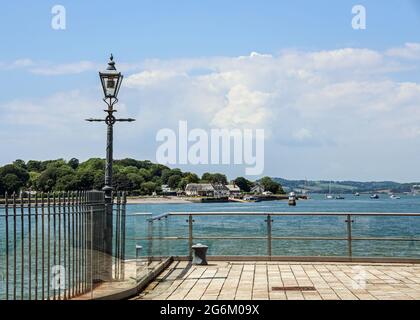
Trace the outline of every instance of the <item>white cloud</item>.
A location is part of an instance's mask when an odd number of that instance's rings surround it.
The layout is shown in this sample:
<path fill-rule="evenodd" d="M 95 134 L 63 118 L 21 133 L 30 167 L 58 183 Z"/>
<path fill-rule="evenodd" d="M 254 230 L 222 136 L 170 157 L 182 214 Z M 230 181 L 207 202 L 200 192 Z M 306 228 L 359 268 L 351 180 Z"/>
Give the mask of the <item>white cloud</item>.
<path fill-rule="evenodd" d="M 235 85 L 228 92 L 225 106 L 215 114 L 210 124 L 219 128 L 229 128 L 234 127 L 253 128 L 258 127 L 263 128 L 269 116 L 270 112 L 267 108 L 267 104 L 270 97 L 269 94 L 257 91 L 251 91 L 246 87 L 242 85 Z"/>
<path fill-rule="evenodd" d="M 131 75 L 126 82 L 127 87 L 140 90 L 140 100 L 145 107 L 155 110 L 164 110 L 175 121 L 186 119 L 215 126 L 264 128 L 282 132 L 296 138 L 296 127 L 300 127 L 299 121 L 311 121 L 313 125 L 322 124 L 323 130 L 333 131 L 336 126 L 334 119 L 339 115 L 347 117 L 349 122 L 364 118 L 384 119 L 394 112 L 402 112 L 413 107 L 420 95 L 418 84 L 413 82 L 399 82 L 392 80 L 392 72 L 387 73 L 386 69 L 395 66 L 395 62 L 384 53 L 366 49 L 343 48 L 338 50 L 310 52 L 285 51 L 277 56 L 261 54 L 253 52 L 249 56 L 172 60 L 153 60 L 145 63 L 147 70 Z M 190 70 L 201 69 L 210 70 L 205 75 L 195 75 Z M 311 130 L 312 137 L 316 137 L 320 130 Z M 159 98 L 149 96 L 152 92 L 159 95 Z M 154 104 L 148 102 L 152 99 Z"/>
<path fill-rule="evenodd" d="M 311 131 L 305 128 L 301 128 L 293 133 L 293 137 L 298 140 L 301 141 L 308 140 L 312 138 L 312 134 Z"/>
<path fill-rule="evenodd" d="M 0 69 L 5 70 L 9 70 L 24 69 L 33 65 L 34 63 L 31 59 L 25 58 L 21 58 L 23 59 L 18 59 L 11 62 L 0 61 Z"/>
<path fill-rule="evenodd" d="M 148 70 L 135 74 L 127 78 L 125 82 L 125 86 L 132 88 L 147 86 L 152 86 L 158 84 L 162 84 L 162 82 L 169 80 L 177 76 L 182 76 L 174 71 L 169 71 L 157 70 L 147 71 Z"/>
<path fill-rule="evenodd" d="M 363 155 L 364 168 L 370 168 L 375 172 L 380 172 L 381 168 L 385 178 L 392 160 L 390 154 L 395 156 L 397 150 L 407 162 L 401 169 L 400 176 L 408 175 L 408 163 L 420 155 L 418 150 L 413 156 L 413 143 L 417 143 L 420 138 L 420 84 L 409 78 L 402 80 L 403 72 L 396 81 L 395 72 L 416 66 L 416 44 L 407 45 L 403 48 L 381 51 L 348 48 L 310 52 L 286 50 L 277 55 L 253 53 L 247 56 L 162 60 L 148 60 L 141 64 L 128 65 L 127 69 L 143 68 L 125 78 L 121 101 L 125 103 L 118 108 L 139 120 L 131 127 L 122 127 L 132 140 L 142 141 L 142 147 L 153 146 L 155 141 L 144 140 L 145 135 L 153 136 L 161 128 L 177 126 L 179 120 L 188 120 L 189 127 L 262 128 L 268 133 L 267 150 L 276 154 L 265 160 L 273 162 L 265 167 L 276 171 L 277 158 L 281 156 L 285 170 L 292 172 L 302 167 L 301 159 L 311 159 L 311 168 L 317 172 L 326 173 L 327 167 L 338 175 L 340 170 L 358 171 L 353 167 L 359 155 Z M 5 119 L 10 122 L 51 127 L 51 135 L 57 125 L 64 130 L 72 130 L 73 122 L 80 122 L 81 118 L 98 114 L 98 101 L 77 91 L 38 100 L 17 100 L 0 106 Z M 91 63 L 76 65 L 54 66 L 38 72 L 51 75 L 101 68 Z M 270 173 L 281 175 L 281 171 Z"/>
<path fill-rule="evenodd" d="M 78 90 L 66 92 L 61 92 L 42 99 L 17 99 L 4 104 L 0 105 L 0 109 L 4 115 L 2 119 L 5 123 L 12 123 L 17 126 L 27 126 L 43 128 L 60 131 L 65 130 L 73 130 L 73 125 L 92 115 L 98 114 L 97 101 Z"/>
<path fill-rule="evenodd" d="M 64 64 L 47 65 L 31 68 L 30 72 L 41 75 L 48 76 L 66 75 L 73 74 L 78 74 L 89 71 L 98 70 L 98 66 L 90 61 L 81 61 L 79 62 Z"/>
<path fill-rule="evenodd" d="M 15 60 L 12 64 L 12 68 L 23 68 L 31 66 L 35 63 L 30 59 L 24 58 L 26 59 L 21 59 Z"/>
<path fill-rule="evenodd" d="M 404 47 L 395 48 L 389 49 L 386 53 L 388 56 L 402 58 L 407 59 L 420 60 L 420 43 L 406 43 Z"/>

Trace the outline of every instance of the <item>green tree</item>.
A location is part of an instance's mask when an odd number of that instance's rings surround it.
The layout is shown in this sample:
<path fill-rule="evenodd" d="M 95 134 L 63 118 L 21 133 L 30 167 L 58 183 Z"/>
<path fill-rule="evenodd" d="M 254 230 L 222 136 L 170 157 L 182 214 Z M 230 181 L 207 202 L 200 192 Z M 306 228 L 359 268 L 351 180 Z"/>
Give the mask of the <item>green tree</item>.
<path fill-rule="evenodd" d="M 157 190 L 157 184 L 153 182 L 144 182 L 141 186 L 141 192 L 146 195 L 150 195 Z"/>
<path fill-rule="evenodd" d="M 113 186 L 115 190 L 122 191 L 127 191 L 132 190 L 133 185 L 132 185 L 131 181 L 127 175 L 122 173 L 115 173 L 113 177 Z"/>
<path fill-rule="evenodd" d="M 34 189 L 36 189 L 37 180 L 41 174 L 41 173 L 34 171 L 29 172 L 29 174 L 30 177 L 28 182 L 28 186 Z"/>
<path fill-rule="evenodd" d="M 151 176 L 157 176 L 161 177 L 162 173 L 163 170 L 168 169 L 167 167 L 159 164 L 153 164 L 149 169 Z"/>
<path fill-rule="evenodd" d="M 104 181 L 105 177 L 104 172 L 100 171 L 96 171 L 94 175 L 93 188 L 93 189 L 98 190 L 102 190 L 102 189 L 104 186 Z"/>
<path fill-rule="evenodd" d="M 246 192 L 250 192 L 252 187 L 252 182 L 243 177 L 239 177 L 235 179 L 234 182 L 242 191 Z"/>
<path fill-rule="evenodd" d="M 78 171 L 89 171 L 93 172 L 100 171 L 104 171 L 105 165 L 105 161 L 104 159 L 96 158 L 91 158 L 91 159 L 79 164 Z"/>
<path fill-rule="evenodd" d="M 95 174 L 94 172 L 82 171 L 81 172 L 77 172 L 77 174 L 78 186 L 80 190 L 92 190 L 94 187 L 95 178 Z"/>
<path fill-rule="evenodd" d="M 24 160 L 18 159 L 14 161 L 13 164 L 14 165 L 26 171 L 28 170 L 26 169 L 28 169 L 26 164 Z"/>
<path fill-rule="evenodd" d="M 2 177 L 2 182 L 4 186 L 5 191 L 9 192 L 7 193 L 19 192 L 20 190 L 24 185 L 20 179 L 19 178 L 19 177 L 14 174 L 10 173 L 9 173 Z"/>
<path fill-rule="evenodd" d="M 151 173 L 146 169 L 145 168 L 141 168 L 139 171 L 139 174 L 142 176 L 145 181 L 149 181 L 152 177 Z"/>
<path fill-rule="evenodd" d="M 0 178 L 2 181 L 3 189 L 9 193 L 18 192 L 22 188 L 26 186 L 29 180 L 29 173 L 19 165 L 10 164 L 4 166 L 0 168 Z"/>
<path fill-rule="evenodd" d="M 27 170 L 30 172 L 34 172 L 41 173 L 44 169 L 45 171 L 45 167 L 41 161 L 29 160 L 27 163 Z"/>
<path fill-rule="evenodd" d="M 129 179 L 133 190 L 137 190 L 141 189 L 141 184 L 145 182 L 144 177 L 136 173 L 130 173 L 128 174 L 127 175 L 128 179 Z"/>
<path fill-rule="evenodd" d="M 284 190 L 282 188 L 280 184 L 274 181 L 269 177 L 265 177 L 261 179 L 260 178 L 259 182 L 264 188 L 265 191 L 267 191 L 271 192 L 275 194 L 284 194 Z"/>
<path fill-rule="evenodd" d="M 186 180 L 187 178 L 188 183 L 199 183 L 200 179 L 199 178 L 196 174 L 189 172 L 187 172 L 183 174 L 183 176 Z"/>
<path fill-rule="evenodd" d="M 204 173 L 202 177 L 202 181 L 204 182 L 216 184 L 227 184 L 227 176 L 219 173 L 210 174 L 212 173 Z"/>
<path fill-rule="evenodd" d="M 68 164 L 72 169 L 76 170 L 78 168 L 79 164 L 79 160 L 75 158 L 71 158 L 73 159 L 69 160 Z"/>
<path fill-rule="evenodd" d="M 38 178 L 36 182 L 36 186 L 37 190 L 44 192 L 49 192 L 53 190 L 55 186 L 58 175 L 57 174 L 57 168 L 55 168 L 51 167 L 42 172 Z"/>
<path fill-rule="evenodd" d="M 6 191 L 5 186 L 3 182 L 3 180 L 1 176 L 0 178 L 0 196 L 3 196 Z"/>
<path fill-rule="evenodd" d="M 80 184 L 80 180 L 74 175 L 64 175 L 66 176 L 59 177 L 56 182 L 54 188 L 55 191 L 70 191 L 81 190 Z"/>
<path fill-rule="evenodd" d="M 168 185 L 170 188 L 175 190 L 178 186 L 181 181 L 181 176 L 179 175 L 172 175 L 168 180 Z"/>

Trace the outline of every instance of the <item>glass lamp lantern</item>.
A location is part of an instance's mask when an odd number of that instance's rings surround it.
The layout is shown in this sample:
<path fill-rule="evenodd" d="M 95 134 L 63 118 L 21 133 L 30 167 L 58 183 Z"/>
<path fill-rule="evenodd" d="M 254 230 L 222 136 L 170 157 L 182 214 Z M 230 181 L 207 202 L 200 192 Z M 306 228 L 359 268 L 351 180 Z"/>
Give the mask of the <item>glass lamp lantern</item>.
<path fill-rule="evenodd" d="M 105 98 L 108 99 L 117 99 L 120 87 L 123 79 L 123 75 L 115 69 L 115 63 L 113 60 L 113 55 L 111 55 L 108 65 L 107 69 L 104 71 L 99 73 L 100 78 Z"/>

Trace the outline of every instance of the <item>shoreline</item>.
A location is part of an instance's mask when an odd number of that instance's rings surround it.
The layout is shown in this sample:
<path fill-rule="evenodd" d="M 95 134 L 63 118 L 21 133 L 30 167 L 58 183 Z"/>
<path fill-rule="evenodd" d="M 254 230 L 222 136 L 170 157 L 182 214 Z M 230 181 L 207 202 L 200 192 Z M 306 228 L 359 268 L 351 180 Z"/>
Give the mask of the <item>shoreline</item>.
<path fill-rule="evenodd" d="M 127 197 L 127 204 L 179 204 L 202 203 L 213 203 L 211 202 L 217 203 L 221 201 L 201 201 L 206 198 L 194 197 L 188 197 L 166 196 L 158 196 L 154 197 L 150 196 L 145 196 L 141 197 Z M 284 201 L 289 198 L 286 196 L 276 196 L 278 197 L 266 198 L 262 199 L 262 201 Z M 238 203 L 249 203 L 253 201 L 247 201 L 236 199 L 231 199 L 221 202 Z"/>
<path fill-rule="evenodd" d="M 185 204 L 192 203 L 194 202 L 190 199 L 186 198 L 181 198 L 174 196 L 168 196 L 164 197 L 127 197 L 127 204 Z"/>

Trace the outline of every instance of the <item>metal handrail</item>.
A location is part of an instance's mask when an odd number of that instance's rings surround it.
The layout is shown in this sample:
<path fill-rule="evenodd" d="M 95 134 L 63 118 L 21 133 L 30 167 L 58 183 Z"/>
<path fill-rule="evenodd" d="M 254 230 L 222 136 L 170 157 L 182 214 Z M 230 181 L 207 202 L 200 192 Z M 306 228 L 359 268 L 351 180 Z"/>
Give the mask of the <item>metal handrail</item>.
<path fill-rule="evenodd" d="M 420 217 L 420 213 L 389 213 L 371 212 L 367 213 L 359 212 L 353 212 L 349 213 L 341 212 L 170 212 L 162 214 L 149 219 L 150 223 L 172 216 L 181 216 L 188 217 L 188 237 L 159 237 L 154 239 L 161 240 L 188 240 L 189 252 L 189 258 L 192 259 L 192 249 L 193 239 L 206 240 L 267 240 L 267 256 L 272 257 L 272 240 L 279 240 L 302 241 L 347 241 L 348 245 L 348 257 L 353 257 L 352 241 L 381 241 L 420 242 L 420 238 L 390 237 L 353 237 L 352 232 L 353 217 L 370 217 L 374 216 L 393 217 Z M 347 226 L 347 235 L 342 237 L 299 237 L 295 236 L 285 237 L 277 237 L 272 235 L 272 225 L 274 216 L 331 216 L 346 217 L 345 222 Z M 193 231 L 194 218 L 200 216 L 257 216 L 266 217 L 267 229 L 266 236 L 239 236 L 235 237 L 219 236 L 194 236 Z M 136 238 L 136 240 L 145 240 L 141 238 Z"/>
<path fill-rule="evenodd" d="M 350 215 L 355 216 L 420 216 L 420 213 L 391 213 L 369 212 L 364 213 L 362 212 L 168 212 L 170 213 L 163 214 L 155 218 L 161 218 L 167 216 L 187 216 L 191 215 L 196 216 L 213 216 L 217 215 L 230 216 L 239 216 L 243 215 L 258 216 L 265 216 L 269 215 L 274 216 L 346 216 Z"/>

